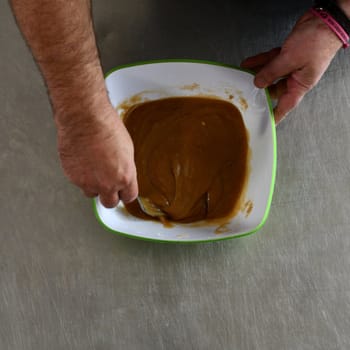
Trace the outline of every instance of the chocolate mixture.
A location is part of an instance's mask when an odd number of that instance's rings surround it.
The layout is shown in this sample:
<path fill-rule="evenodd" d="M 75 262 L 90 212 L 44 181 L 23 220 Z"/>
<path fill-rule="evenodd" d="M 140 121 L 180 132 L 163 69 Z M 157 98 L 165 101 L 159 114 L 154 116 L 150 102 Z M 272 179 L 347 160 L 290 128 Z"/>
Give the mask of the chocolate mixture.
<path fill-rule="evenodd" d="M 247 133 L 240 111 L 231 103 L 219 99 L 199 97 L 174 97 L 139 104 L 129 110 L 124 117 L 124 121 L 134 143 L 139 190 L 139 196 L 145 197 L 164 212 L 168 220 L 187 223 L 201 220 L 221 218 L 231 214 L 241 195 L 247 172 L 248 138 Z M 143 218 L 150 218 L 142 212 L 137 201 L 125 206 L 131 214 Z"/>

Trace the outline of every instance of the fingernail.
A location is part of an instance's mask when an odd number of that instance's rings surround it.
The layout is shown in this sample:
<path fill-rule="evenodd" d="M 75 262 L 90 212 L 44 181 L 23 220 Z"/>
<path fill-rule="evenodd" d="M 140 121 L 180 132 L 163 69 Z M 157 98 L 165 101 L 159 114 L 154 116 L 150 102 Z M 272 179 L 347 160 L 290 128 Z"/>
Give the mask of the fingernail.
<path fill-rule="evenodd" d="M 289 112 L 282 114 L 278 112 L 277 107 L 274 111 L 275 120 L 275 124 L 276 126 L 280 124 L 281 122 L 285 120 L 289 113 Z"/>
<path fill-rule="evenodd" d="M 263 77 L 257 76 L 254 81 L 255 85 L 259 88 L 266 88 L 268 85 L 266 81 Z"/>

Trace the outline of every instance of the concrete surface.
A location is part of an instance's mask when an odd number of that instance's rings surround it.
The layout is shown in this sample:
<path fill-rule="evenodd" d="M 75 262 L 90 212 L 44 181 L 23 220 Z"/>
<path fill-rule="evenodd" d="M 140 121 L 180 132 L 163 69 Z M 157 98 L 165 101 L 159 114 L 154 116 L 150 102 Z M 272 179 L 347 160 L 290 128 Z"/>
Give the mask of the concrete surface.
<path fill-rule="evenodd" d="M 183 246 L 151 244 L 119 237 L 103 230 L 94 218 L 90 202 L 66 181 L 61 171 L 56 152 L 55 131 L 43 82 L 16 27 L 6 1 L 0 1 L 0 307 L 0 350 L 117 349 L 153 349 L 321 350 L 350 349 L 350 217 L 350 67 L 349 52 L 339 54 L 320 83 L 278 129 L 278 175 L 271 213 L 266 226 L 254 236 L 213 244 Z M 179 57 L 208 59 L 237 64 L 246 56 L 279 45 L 298 16 L 310 5 L 309 1 L 266 1 L 222 1 L 99 0 L 94 2 L 95 22 L 103 66 L 107 70 L 119 64 L 154 58 Z"/>

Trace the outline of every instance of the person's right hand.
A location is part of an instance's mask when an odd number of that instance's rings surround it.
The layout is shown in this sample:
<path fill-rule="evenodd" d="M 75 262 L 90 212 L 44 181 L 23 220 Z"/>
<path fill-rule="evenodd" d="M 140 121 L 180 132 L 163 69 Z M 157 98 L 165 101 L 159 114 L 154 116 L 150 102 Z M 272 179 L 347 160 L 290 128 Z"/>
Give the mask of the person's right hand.
<path fill-rule="evenodd" d="M 99 196 L 102 204 L 106 207 L 111 208 L 116 206 L 120 200 L 126 203 L 135 200 L 138 194 L 138 189 L 136 173 L 136 168 L 134 162 L 134 151 L 132 141 L 124 125 L 113 108 L 111 106 L 104 115 L 97 118 L 86 118 L 86 120 L 94 120 L 94 123 L 83 123 L 67 126 L 58 125 L 58 148 L 62 166 L 66 175 L 72 183 L 76 185 L 82 189 L 86 196 L 91 197 Z"/>

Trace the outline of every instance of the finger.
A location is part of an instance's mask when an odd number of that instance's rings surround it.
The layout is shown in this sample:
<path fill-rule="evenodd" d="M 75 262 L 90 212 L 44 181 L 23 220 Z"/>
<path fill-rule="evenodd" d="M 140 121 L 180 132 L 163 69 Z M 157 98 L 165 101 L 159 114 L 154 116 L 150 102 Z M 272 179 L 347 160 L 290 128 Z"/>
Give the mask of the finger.
<path fill-rule="evenodd" d="M 271 50 L 270 51 L 261 53 L 257 55 L 253 56 L 247 58 L 241 62 L 241 67 L 255 70 L 258 67 L 264 66 L 265 65 L 276 57 L 280 52 L 281 48 L 275 48 Z"/>
<path fill-rule="evenodd" d="M 258 73 L 264 66 L 265 65 L 260 65 L 256 66 L 248 69 L 250 70 L 254 72 L 254 73 Z"/>
<path fill-rule="evenodd" d="M 280 122 L 288 113 L 298 105 L 309 89 L 305 86 L 300 83 L 291 75 L 287 80 L 287 86 L 286 93 L 282 94 L 274 111 L 276 124 Z"/>
<path fill-rule="evenodd" d="M 269 93 L 271 98 L 277 100 L 284 94 L 286 93 L 287 89 L 287 79 L 283 79 L 268 87 Z"/>
<path fill-rule="evenodd" d="M 255 77 L 254 84 L 259 88 L 265 88 L 274 83 L 277 79 L 288 75 L 299 68 L 296 65 L 295 61 L 290 59 L 290 57 L 284 54 L 280 54 L 274 59 L 259 71 Z"/>
<path fill-rule="evenodd" d="M 117 206 L 119 201 L 119 197 L 118 192 L 112 192 L 108 194 L 100 194 L 100 200 L 104 207 L 109 208 L 113 208 Z"/>
<path fill-rule="evenodd" d="M 138 187 L 136 175 L 135 177 L 131 183 L 126 187 L 120 191 L 119 190 L 120 199 L 125 203 L 129 203 L 133 201 L 137 198 L 138 194 Z"/>
<path fill-rule="evenodd" d="M 84 195 L 89 198 L 93 198 L 98 196 L 98 193 L 95 192 L 90 190 L 83 189 Z"/>

